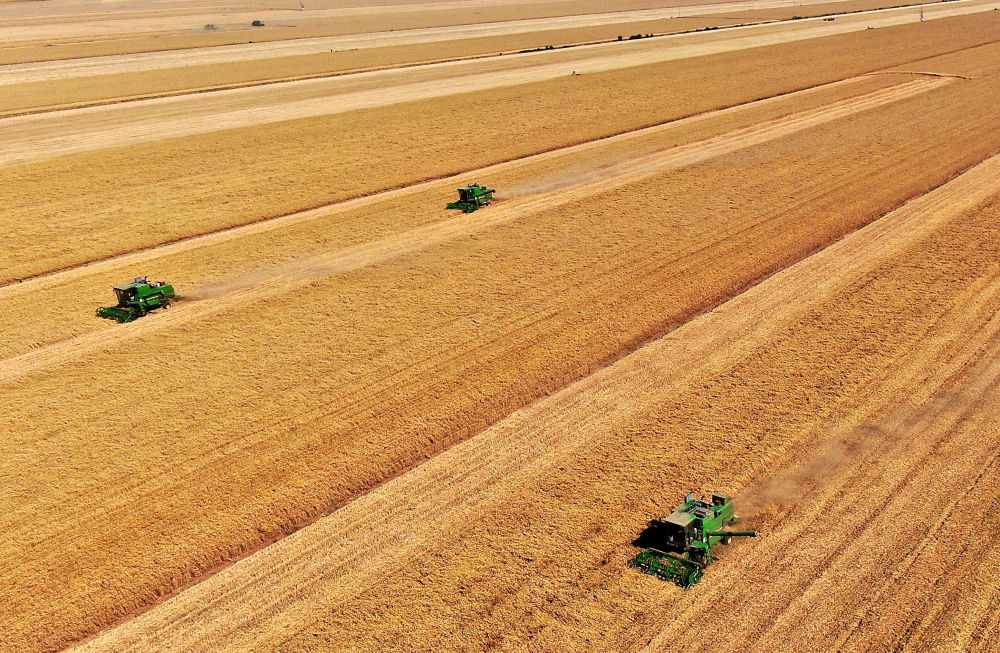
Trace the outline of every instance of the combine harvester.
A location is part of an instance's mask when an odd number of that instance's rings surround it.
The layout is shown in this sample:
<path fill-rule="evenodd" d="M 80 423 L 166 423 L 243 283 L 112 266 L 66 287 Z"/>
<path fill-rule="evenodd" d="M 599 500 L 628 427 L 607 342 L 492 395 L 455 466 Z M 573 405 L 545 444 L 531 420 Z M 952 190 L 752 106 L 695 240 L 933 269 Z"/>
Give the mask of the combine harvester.
<path fill-rule="evenodd" d="M 460 209 L 466 213 L 471 213 L 481 207 L 491 204 L 495 190 L 475 183 L 473 183 L 458 189 L 459 197 L 459 201 L 450 203 L 445 207 L 448 209 Z"/>
<path fill-rule="evenodd" d="M 120 323 L 127 323 L 144 316 L 149 312 L 159 308 L 170 309 L 170 300 L 175 296 L 173 287 L 165 282 L 150 282 L 144 277 L 136 277 L 133 282 L 119 286 L 115 286 L 114 290 L 118 300 L 117 306 L 99 308 L 96 313 L 99 317 L 116 320 Z"/>
<path fill-rule="evenodd" d="M 687 588 L 698 582 L 702 576 L 705 568 L 713 562 L 712 547 L 718 543 L 729 544 L 731 538 L 737 536 L 756 537 L 757 531 L 726 531 L 725 527 L 739 522 L 732 499 L 724 494 L 714 492 L 710 501 L 696 500 L 693 493 L 689 493 L 682 504 L 673 509 L 669 516 L 652 520 L 641 539 L 655 545 L 638 554 L 630 565 L 644 572 Z"/>

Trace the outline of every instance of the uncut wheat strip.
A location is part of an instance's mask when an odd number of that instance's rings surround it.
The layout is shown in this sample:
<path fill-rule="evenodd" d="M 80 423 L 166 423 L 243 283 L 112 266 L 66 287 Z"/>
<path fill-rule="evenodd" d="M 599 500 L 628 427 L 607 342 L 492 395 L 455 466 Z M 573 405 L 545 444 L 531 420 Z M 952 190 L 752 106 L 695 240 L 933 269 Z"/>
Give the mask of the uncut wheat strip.
<path fill-rule="evenodd" d="M 818 299 L 835 291 L 956 216 L 960 208 L 946 200 L 964 195 L 977 180 L 959 178 L 933 192 L 943 196 L 944 207 L 915 207 L 916 201 L 787 270 L 657 342 L 453 448 L 303 530 L 241 562 L 135 620 L 96 640 L 89 650 L 100 650 L 103 642 L 138 642 L 154 636 L 160 643 L 165 632 L 195 620 L 198 629 L 226 636 L 234 618 L 224 599 L 243 600 L 250 591 L 262 613 L 273 614 L 285 608 L 288 594 L 301 596 L 332 582 L 345 591 L 345 601 L 356 591 L 376 582 L 381 570 L 402 559 L 425 539 L 412 525 L 440 530 L 450 514 L 467 514 L 476 507 L 466 505 L 498 482 L 514 483 L 533 471 L 519 468 L 519 460 L 541 470 L 551 462 L 546 456 L 568 455 L 596 433 L 622 419 L 644 401 L 669 391 L 672 383 L 722 361 L 729 346 L 747 347 L 765 340 L 812 307 Z M 991 176 L 1000 160 L 991 160 L 991 165 L 976 171 Z M 594 403 L 594 414 L 579 410 Z M 444 487 L 456 489 L 445 496 L 440 493 Z M 296 589 L 282 588 L 282 583 L 292 583 Z M 385 546 L 394 541 L 393 551 Z"/>
<path fill-rule="evenodd" d="M 233 227 L 138 251 L 98 260 L 0 287 L 0 298 L 26 293 L 60 285 L 66 281 L 83 275 L 104 272 L 120 267 L 132 266 L 162 257 L 243 237 L 250 236 L 351 211 L 380 202 L 421 193 L 429 190 L 451 188 L 454 183 L 453 178 L 442 180 L 432 180 L 285 215 L 244 225 Z M 554 150 L 466 172 L 467 176 L 488 177 L 504 172 L 519 170 L 548 160 L 579 155 L 598 148 L 636 141 L 643 141 L 662 133 L 685 129 L 702 123 L 755 111 L 765 107 L 792 101 L 829 90 L 844 87 L 846 93 L 850 86 L 864 83 L 866 76 L 859 76 L 768 98 L 708 112 L 650 127 Z"/>
<path fill-rule="evenodd" d="M 318 116 L 549 80 L 568 75 L 571 68 L 587 73 L 600 72 L 710 54 L 920 21 L 911 10 L 886 10 L 886 16 L 853 15 L 834 23 L 795 21 L 795 25 L 773 32 L 728 34 L 686 44 L 655 45 L 651 49 L 530 66 L 412 82 L 407 81 L 439 69 L 429 67 L 361 73 L 332 79 L 306 80 L 258 87 L 224 90 L 190 96 L 168 97 L 0 119 L 0 166 L 29 162 L 70 154 Z M 987 0 L 957 0 L 927 12 L 927 19 L 981 12 L 994 8 Z M 296 99 L 307 87 L 315 97 Z M 366 88 L 345 91 L 363 82 Z M 475 62 L 475 67 L 494 63 Z"/>
<path fill-rule="evenodd" d="M 511 200 L 492 209 L 431 224 L 402 233 L 301 261 L 263 276 L 259 273 L 226 283 L 217 292 L 223 296 L 179 306 L 169 313 L 109 332 L 103 330 L 82 335 L 0 361 L 0 382 L 7 382 L 25 375 L 98 350 L 219 313 L 231 306 L 255 301 L 322 278 L 374 265 L 509 222 L 558 205 L 577 202 L 590 195 L 626 185 L 652 175 L 689 166 L 748 147 L 760 144 L 872 108 L 911 97 L 954 81 L 950 78 L 928 78 L 914 81 L 834 103 L 812 111 L 795 114 L 641 158 L 616 168 L 612 176 L 562 190 L 520 200 Z"/>

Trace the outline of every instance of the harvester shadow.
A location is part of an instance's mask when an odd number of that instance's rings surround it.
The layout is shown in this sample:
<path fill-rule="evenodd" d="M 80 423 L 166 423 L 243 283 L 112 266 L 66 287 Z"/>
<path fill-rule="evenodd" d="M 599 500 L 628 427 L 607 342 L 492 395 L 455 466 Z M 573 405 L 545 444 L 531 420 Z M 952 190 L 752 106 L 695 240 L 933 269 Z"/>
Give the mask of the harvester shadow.
<path fill-rule="evenodd" d="M 642 549 L 657 548 L 662 545 L 661 538 L 656 537 L 656 530 L 651 525 L 647 525 L 641 533 L 631 542 L 632 546 Z"/>

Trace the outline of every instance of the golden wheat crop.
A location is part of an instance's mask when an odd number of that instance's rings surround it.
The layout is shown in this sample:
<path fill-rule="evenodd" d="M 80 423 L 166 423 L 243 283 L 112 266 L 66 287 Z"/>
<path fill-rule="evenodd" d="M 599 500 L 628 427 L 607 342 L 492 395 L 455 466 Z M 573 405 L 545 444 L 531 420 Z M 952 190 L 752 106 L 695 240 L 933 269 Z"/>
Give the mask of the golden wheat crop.
<path fill-rule="evenodd" d="M 94 636 L 85 650 L 749 650 L 904 649 L 929 644 L 987 651 L 997 632 L 993 506 L 998 498 L 995 413 L 1000 401 L 999 131 L 1000 17 L 991 12 L 918 22 L 910 10 L 690 36 L 674 61 L 636 65 L 665 47 L 649 41 L 626 51 L 580 49 L 403 70 L 259 90 L 0 119 L 0 491 L 0 651 L 57 651 Z M 731 491 L 763 537 L 729 547 L 701 584 L 688 593 L 627 569 L 633 536 L 689 488 Z M 174 282 L 181 297 L 173 307 L 124 326 L 100 321 L 93 308 L 112 301 L 110 286 L 140 273 Z M 339 31 L 375 24 L 442 27 L 453 4 L 442 0 L 353 7 Z M 175 80 L 109 79 L 97 95 L 64 80 L 46 90 L 70 102 L 173 86 L 185 92 L 216 74 L 238 81 L 252 66 L 240 62 Z M 70 39 L 119 26 L 147 44 L 112 38 L 107 48 L 149 47 L 140 9 L 95 25 L 88 2 L 68 0 L 50 27 Z M 482 2 L 477 22 L 597 11 L 599 4 Z M 444 209 L 456 186 L 472 180 L 499 188 L 495 204 L 469 215 Z M 548 79 L 538 69 L 588 60 L 603 71 Z M 310 62 L 278 59 L 262 75 L 309 71 Z M 209 0 L 182 0 L 177 16 L 213 15 Z M 23 24 L 45 31 L 46 4 L 24 8 Z M 975 0 L 927 9 L 942 16 L 987 6 Z M 296 105 L 324 101 L 323 116 L 294 119 Z M 223 130 L 216 118 L 252 114 L 247 127 Z M 341 10 L 333 1 L 316 6 L 327 20 Z M 467 93 L 475 75 L 498 77 Z M 382 105 L 349 109 L 381 93 Z M 204 133 L 176 131 L 200 120 Z"/>

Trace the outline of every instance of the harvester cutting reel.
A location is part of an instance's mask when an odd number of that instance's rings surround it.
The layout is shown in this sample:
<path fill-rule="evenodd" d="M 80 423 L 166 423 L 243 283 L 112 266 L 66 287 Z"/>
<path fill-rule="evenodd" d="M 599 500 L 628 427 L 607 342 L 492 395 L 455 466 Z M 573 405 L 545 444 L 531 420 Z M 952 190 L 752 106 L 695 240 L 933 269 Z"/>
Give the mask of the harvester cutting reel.
<path fill-rule="evenodd" d="M 648 548 L 636 556 L 630 565 L 643 572 L 677 584 L 686 589 L 699 581 L 704 572 L 704 565 L 693 560 L 652 548 Z"/>

